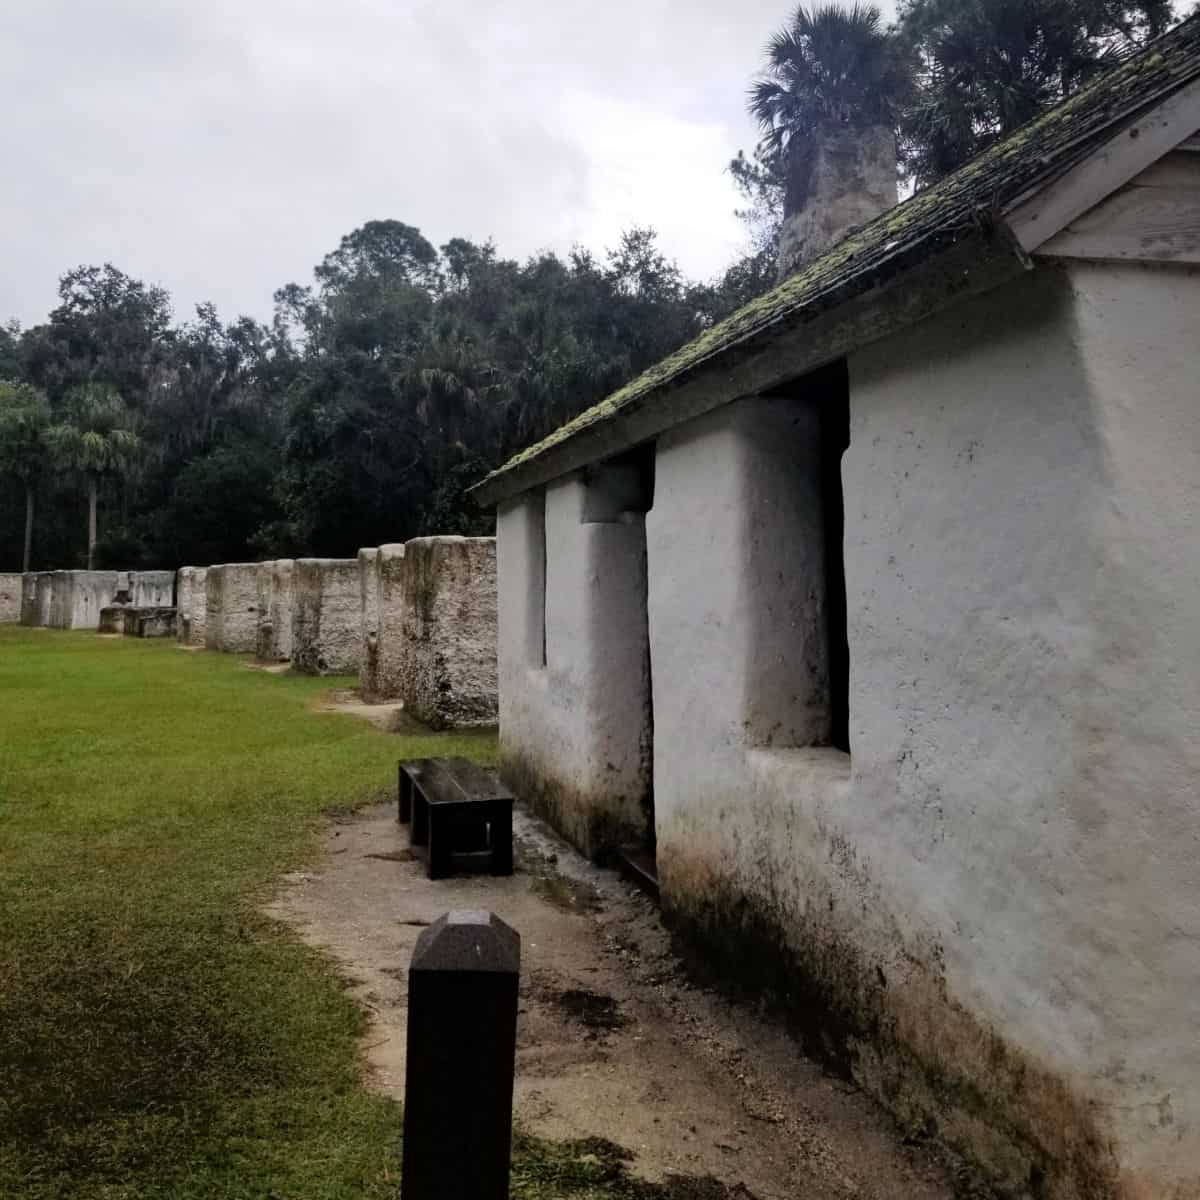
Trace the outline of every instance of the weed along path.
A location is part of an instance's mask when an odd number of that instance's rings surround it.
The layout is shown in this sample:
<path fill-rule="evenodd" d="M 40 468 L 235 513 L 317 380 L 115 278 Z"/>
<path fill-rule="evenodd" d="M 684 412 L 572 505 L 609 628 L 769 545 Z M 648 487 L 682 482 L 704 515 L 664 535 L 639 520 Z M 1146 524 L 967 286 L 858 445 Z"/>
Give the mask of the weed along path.
<path fill-rule="evenodd" d="M 772 1024 L 687 983 L 652 905 L 609 872 L 597 870 L 518 808 L 515 819 L 517 873 L 510 879 L 471 874 L 432 882 L 408 848 L 408 829 L 397 824 L 394 802 L 339 817 L 327 832 L 322 863 L 287 875 L 266 913 L 292 923 L 310 945 L 335 956 L 353 998 L 371 1015 L 364 1043 L 374 1089 L 401 1100 L 404 1080 L 406 968 L 420 931 L 447 909 L 491 909 L 518 930 L 523 940 L 515 1105 L 518 1128 L 529 1137 L 517 1162 L 517 1191 L 537 1158 L 530 1146 L 576 1147 L 575 1161 L 624 1162 L 632 1178 L 616 1195 L 775 1200 L 865 1198 L 947 1199 L 953 1192 L 941 1170 L 907 1150 L 869 1103 L 804 1060 L 791 1040 Z M 642 1192 L 633 1179 L 653 1185 Z"/>

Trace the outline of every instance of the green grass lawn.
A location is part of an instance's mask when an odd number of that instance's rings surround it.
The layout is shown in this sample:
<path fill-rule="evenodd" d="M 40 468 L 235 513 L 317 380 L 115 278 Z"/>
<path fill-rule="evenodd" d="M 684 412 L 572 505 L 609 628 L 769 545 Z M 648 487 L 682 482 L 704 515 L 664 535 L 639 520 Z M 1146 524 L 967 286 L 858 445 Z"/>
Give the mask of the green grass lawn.
<path fill-rule="evenodd" d="M 495 752 L 492 738 L 443 735 L 407 739 L 385 734 L 353 717 L 307 711 L 317 694 L 347 682 L 250 672 L 233 656 L 181 652 L 172 645 L 3 626 L 0 630 L 0 1198 L 346 1200 L 398 1196 L 400 1115 L 397 1105 L 362 1088 L 357 1043 L 364 1017 L 343 993 L 329 964 L 256 910 L 279 874 L 313 855 L 322 813 L 390 795 L 398 757 L 463 753 L 487 763 Z M 518 1138 L 512 1193 L 523 1200 L 563 1197 L 644 1200 L 683 1193 L 633 1182 L 619 1156 L 604 1144 L 554 1145 Z"/>

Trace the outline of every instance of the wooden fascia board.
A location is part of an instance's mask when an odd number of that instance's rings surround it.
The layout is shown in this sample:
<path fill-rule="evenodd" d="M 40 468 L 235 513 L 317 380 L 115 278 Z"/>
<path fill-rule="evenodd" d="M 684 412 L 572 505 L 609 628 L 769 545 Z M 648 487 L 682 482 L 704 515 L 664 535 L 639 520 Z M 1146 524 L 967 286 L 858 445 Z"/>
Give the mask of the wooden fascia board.
<path fill-rule="evenodd" d="M 1089 209 L 1126 184 L 1153 163 L 1200 131 L 1200 78 L 1196 78 L 1130 122 L 1070 170 L 1049 184 L 1038 187 L 1006 207 L 1004 220 L 1026 253 L 1031 253 Z"/>

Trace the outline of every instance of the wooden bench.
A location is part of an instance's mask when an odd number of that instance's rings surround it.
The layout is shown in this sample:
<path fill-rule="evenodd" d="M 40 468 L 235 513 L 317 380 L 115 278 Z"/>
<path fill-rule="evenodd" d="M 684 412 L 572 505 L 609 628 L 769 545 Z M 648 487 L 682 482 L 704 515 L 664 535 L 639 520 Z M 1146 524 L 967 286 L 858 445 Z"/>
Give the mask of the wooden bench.
<path fill-rule="evenodd" d="M 398 821 L 411 824 L 410 845 L 426 850 L 429 879 L 440 879 L 452 873 L 452 856 L 456 853 L 480 852 L 487 855 L 489 871 L 494 875 L 511 875 L 513 871 L 512 844 L 512 794 L 488 773 L 467 759 L 454 757 L 400 761 L 398 775 Z"/>

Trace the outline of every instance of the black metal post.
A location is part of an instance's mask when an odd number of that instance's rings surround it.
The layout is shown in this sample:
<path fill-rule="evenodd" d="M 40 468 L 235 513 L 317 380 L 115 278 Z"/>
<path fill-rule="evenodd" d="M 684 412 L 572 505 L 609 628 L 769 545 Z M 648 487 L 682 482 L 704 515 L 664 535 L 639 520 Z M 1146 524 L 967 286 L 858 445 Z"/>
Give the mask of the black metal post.
<path fill-rule="evenodd" d="M 520 935 L 491 912 L 458 910 L 444 915 L 421 933 L 410 964 L 401 1200 L 508 1200 L 520 952 Z"/>

